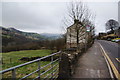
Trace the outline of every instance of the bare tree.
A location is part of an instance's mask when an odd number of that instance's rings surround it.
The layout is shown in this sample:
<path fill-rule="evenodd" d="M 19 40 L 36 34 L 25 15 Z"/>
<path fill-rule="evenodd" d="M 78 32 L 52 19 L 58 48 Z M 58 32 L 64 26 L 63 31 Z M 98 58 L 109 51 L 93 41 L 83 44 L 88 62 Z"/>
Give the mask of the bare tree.
<path fill-rule="evenodd" d="M 79 38 L 80 36 L 85 35 L 85 33 L 81 34 L 79 33 L 82 32 L 83 32 L 84 27 L 86 27 L 88 25 L 92 25 L 90 20 L 93 20 L 93 16 L 94 17 L 91 13 L 88 7 L 86 6 L 88 5 L 86 5 L 82 2 L 81 1 L 77 2 L 78 1 L 73 1 L 72 3 L 71 1 L 68 7 L 68 15 L 65 19 L 64 23 L 68 28 L 69 23 L 70 24 L 76 23 L 76 37 L 75 35 L 76 39 L 77 47 L 79 46 Z"/>

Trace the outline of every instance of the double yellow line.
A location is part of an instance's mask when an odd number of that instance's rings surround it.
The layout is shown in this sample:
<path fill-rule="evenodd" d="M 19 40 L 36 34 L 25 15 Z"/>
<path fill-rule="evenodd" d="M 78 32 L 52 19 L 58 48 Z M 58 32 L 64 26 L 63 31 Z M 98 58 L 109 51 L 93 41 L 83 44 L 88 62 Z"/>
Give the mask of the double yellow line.
<path fill-rule="evenodd" d="M 120 61 L 117 57 L 116 59 L 119 63 Z"/>
<path fill-rule="evenodd" d="M 99 44 L 101 48 L 104 53 L 103 55 L 106 57 L 114 73 L 116 78 L 119 80 L 120 80 L 120 75 L 118 71 L 109 57 L 100 43 Z"/>

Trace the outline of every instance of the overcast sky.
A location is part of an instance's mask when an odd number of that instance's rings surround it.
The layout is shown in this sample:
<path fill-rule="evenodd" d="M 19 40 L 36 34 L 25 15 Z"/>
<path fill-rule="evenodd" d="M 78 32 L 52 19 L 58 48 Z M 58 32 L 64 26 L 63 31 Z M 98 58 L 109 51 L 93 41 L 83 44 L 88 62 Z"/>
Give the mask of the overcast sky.
<path fill-rule="evenodd" d="M 26 1 L 28 2 L 24 2 L 20 1 L 22 2 L 2 2 L 2 20 L 0 20 L 0 25 L 4 27 L 13 27 L 20 30 L 29 32 L 46 33 L 61 33 L 62 31 L 61 32 L 62 21 L 64 17 L 67 10 L 66 9 L 67 7 L 66 2 L 32 2 Z M 91 12 L 92 12 L 96 15 L 95 24 L 96 33 L 100 32 L 104 32 L 105 30 L 105 22 L 106 24 L 107 20 L 112 19 L 118 20 L 118 4 L 117 0 L 114 2 L 113 2 L 110 0 L 110 2 L 106 1 L 107 2 L 96 2 L 92 1 L 87 3 L 89 8 L 90 8 Z M 1 7 L 1 3 L 0 5 Z"/>

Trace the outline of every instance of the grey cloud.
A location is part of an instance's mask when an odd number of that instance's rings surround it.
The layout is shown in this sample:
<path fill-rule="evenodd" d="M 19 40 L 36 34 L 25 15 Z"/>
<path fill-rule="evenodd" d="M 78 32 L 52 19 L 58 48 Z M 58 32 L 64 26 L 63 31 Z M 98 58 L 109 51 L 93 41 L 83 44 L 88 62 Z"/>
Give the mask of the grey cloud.
<path fill-rule="evenodd" d="M 2 25 L 5 27 L 14 27 L 21 30 L 42 33 L 42 32 L 57 33 L 57 32 L 59 33 L 61 32 L 60 28 L 61 26 L 61 22 L 63 18 L 65 15 L 67 6 L 65 2 L 3 2 L 2 5 Z M 95 22 L 97 34 L 100 31 L 105 31 L 105 22 L 107 22 L 107 20 L 112 19 L 110 18 L 117 20 L 118 15 L 117 8 L 117 3 L 115 2 L 89 2 L 91 3 L 87 3 L 90 8 L 92 11 L 92 12 L 96 13 L 96 17 Z"/>
<path fill-rule="evenodd" d="M 92 2 L 88 4 L 88 5 L 92 11 L 92 12 L 96 13 L 95 26 L 96 24 L 96 33 L 101 32 L 105 32 L 105 24 L 109 19 L 113 19 L 118 20 L 118 3 L 116 2 Z"/>
<path fill-rule="evenodd" d="M 3 16 L 2 20 L 3 22 L 3 26 L 9 27 L 10 26 L 17 27 L 15 28 L 27 29 L 28 27 L 28 30 L 37 29 L 35 30 L 40 29 L 58 28 L 59 26 L 60 20 L 61 22 L 61 17 L 59 17 L 63 15 L 61 15 L 64 11 L 61 12 L 59 9 L 60 8 L 64 8 L 64 6 L 62 7 L 61 5 L 60 7 L 61 3 L 58 3 L 54 5 L 53 3 L 29 3 L 23 2 L 19 3 L 15 2 L 10 2 L 6 3 L 7 2 L 3 3 L 2 7 L 2 11 L 3 15 L 1 16 Z M 62 4 L 63 5 L 65 4 Z"/>

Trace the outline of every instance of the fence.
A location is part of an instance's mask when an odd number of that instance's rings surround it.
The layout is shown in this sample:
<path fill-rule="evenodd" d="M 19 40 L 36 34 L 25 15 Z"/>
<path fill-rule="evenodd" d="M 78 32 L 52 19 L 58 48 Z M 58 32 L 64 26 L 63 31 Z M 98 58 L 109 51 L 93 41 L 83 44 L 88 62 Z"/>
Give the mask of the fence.
<path fill-rule="evenodd" d="M 12 71 L 11 75 L 12 77 L 11 78 L 15 80 L 16 78 L 16 70 L 17 70 L 21 67 L 34 63 L 37 63 L 38 65 L 38 69 L 34 71 L 19 79 L 20 80 L 26 79 L 27 78 L 33 74 L 37 73 L 39 75 L 32 80 L 39 79 L 41 80 L 44 79 L 46 80 L 46 78 L 47 80 L 49 75 L 50 77 L 49 78 L 55 79 L 58 77 L 59 66 L 60 56 L 61 51 L 54 53 L 50 55 L 37 59 L 23 64 L 10 68 L 6 69 L 7 70 L 0 71 L 0 74 L 4 74 L 8 72 Z M 43 66 L 41 66 L 41 62 L 40 64 L 41 60 L 42 60 L 47 58 L 51 58 L 51 59 L 50 63 L 47 64 Z M 41 72 L 41 70 L 48 66 L 50 65 L 52 66 L 43 72 Z M 41 76 L 48 72 L 49 71 L 51 72 L 49 73 L 44 77 L 41 78 Z M 55 55 L 59 55 L 55 60 L 54 61 L 54 56 L 57 56 Z M 55 63 L 57 64 L 54 64 Z M 53 71 L 50 71 L 51 70 Z"/>

